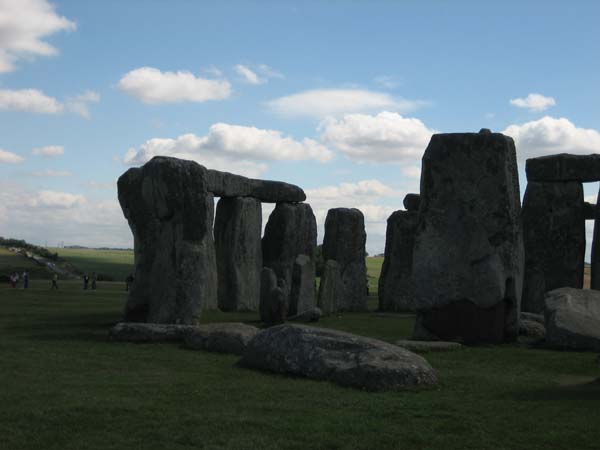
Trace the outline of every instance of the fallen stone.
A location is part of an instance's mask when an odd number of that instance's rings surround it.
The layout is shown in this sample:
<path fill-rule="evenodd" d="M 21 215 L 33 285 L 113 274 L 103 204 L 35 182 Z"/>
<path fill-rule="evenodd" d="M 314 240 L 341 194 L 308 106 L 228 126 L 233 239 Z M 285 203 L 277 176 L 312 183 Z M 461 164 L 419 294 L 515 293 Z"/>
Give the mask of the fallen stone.
<path fill-rule="evenodd" d="M 259 200 L 248 197 L 237 197 L 225 198 L 219 200 L 215 219 L 214 234 L 217 264 L 218 284 L 218 307 L 223 311 L 257 311 L 260 301 L 260 274 L 263 267 L 261 241 L 262 223 L 261 204 Z"/>
<path fill-rule="evenodd" d="M 121 322 L 112 327 L 109 333 L 109 340 L 124 342 L 147 343 L 172 342 L 182 341 L 188 333 L 192 332 L 195 327 L 191 325 L 157 324 L 153 323 Z"/>
<path fill-rule="evenodd" d="M 578 155 L 564 153 L 527 159 L 526 164 L 527 181 L 556 182 L 574 181 L 581 182 L 593 182 L 600 181 L 600 154 Z"/>
<path fill-rule="evenodd" d="M 298 255 L 294 263 L 292 274 L 292 283 L 289 300 L 288 314 L 292 316 L 304 313 L 316 307 L 315 284 L 315 266 L 307 255 Z"/>
<path fill-rule="evenodd" d="M 303 376 L 314 379 L 327 380 L 345 386 L 372 391 L 397 390 L 430 386 L 437 384 L 437 378 L 433 369 L 424 358 L 394 345 L 373 339 L 354 335 L 344 332 L 301 325 L 284 324 L 261 331 L 249 344 L 241 360 L 242 365 L 258 369 Z"/>
<path fill-rule="evenodd" d="M 324 315 L 329 315 L 337 311 L 337 306 L 341 301 L 340 296 L 343 295 L 343 287 L 339 265 L 335 260 L 327 260 L 324 265 L 323 272 L 320 281 L 318 299 L 318 306 Z"/>
<path fill-rule="evenodd" d="M 524 336 L 535 338 L 540 340 L 545 338 L 546 334 L 545 326 L 537 321 L 525 319 L 521 319 L 519 327 L 519 335 Z"/>
<path fill-rule="evenodd" d="M 521 320 L 525 320 L 537 322 L 543 325 L 545 324 L 544 314 L 540 314 L 525 312 L 521 311 L 520 316 Z"/>
<path fill-rule="evenodd" d="M 412 311 L 416 310 L 412 270 L 413 250 L 415 233 L 418 222 L 418 212 L 396 211 L 387 219 L 386 238 L 384 258 L 378 287 L 379 311 Z"/>
<path fill-rule="evenodd" d="M 395 342 L 396 345 L 406 349 L 412 352 L 420 353 L 435 352 L 443 352 L 459 350 L 463 348 L 462 344 L 455 342 L 433 341 L 405 340 L 400 340 Z"/>
<path fill-rule="evenodd" d="M 207 180 L 207 190 L 220 197 L 252 197 L 267 203 L 292 202 L 300 202 L 305 200 L 306 196 L 303 190 L 297 186 L 283 182 L 275 181 L 252 179 L 238 175 L 214 170 L 208 170 L 206 178 Z"/>
<path fill-rule="evenodd" d="M 407 211 L 416 212 L 419 210 L 420 200 L 420 194 L 414 193 L 410 193 L 405 196 L 403 200 L 403 204 L 406 210 Z"/>
<path fill-rule="evenodd" d="M 522 302 L 522 311 L 542 313 L 544 309 L 544 294 L 548 291 L 562 287 L 583 288 L 583 282 L 585 247 L 586 247 L 585 224 L 583 213 L 583 188 L 580 182 L 564 182 L 560 183 L 542 182 L 529 182 L 524 195 L 522 215 L 526 261 Z"/>
<path fill-rule="evenodd" d="M 256 327 L 241 323 L 215 323 L 204 325 L 196 326 L 193 330 L 186 334 L 184 342 L 186 347 L 195 350 L 203 350 L 241 355 L 245 350 L 248 344 L 256 335 L 260 331 Z"/>
<path fill-rule="evenodd" d="M 328 211 L 325 223 L 325 232 L 323 242 L 323 260 L 335 260 L 339 265 L 343 288 L 343 292 L 338 298 L 337 311 L 367 311 L 367 286 L 365 252 L 366 235 L 363 214 L 356 208 L 333 208 Z"/>
<path fill-rule="evenodd" d="M 587 350 L 600 351 L 600 291 L 566 288 L 560 288 L 547 293 L 545 299 L 546 342 L 551 347 L 568 350 Z"/>
<path fill-rule="evenodd" d="M 434 134 L 423 156 L 421 180 L 421 202 L 413 252 L 413 275 L 417 316 L 415 336 L 431 335 L 440 340 L 470 343 L 496 343 L 516 340 L 518 336 L 524 257 L 521 223 L 521 210 L 515 147 L 512 139 L 502 134 L 484 130 L 480 133 Z"/>
<path fill-rule="evenodd" d="M 321 318 L 322 314 L 321 308 L 314 307 L 301 313 L 296 315 L 287 317 L 287 321 L 306 322 L 317 322 Z"/>

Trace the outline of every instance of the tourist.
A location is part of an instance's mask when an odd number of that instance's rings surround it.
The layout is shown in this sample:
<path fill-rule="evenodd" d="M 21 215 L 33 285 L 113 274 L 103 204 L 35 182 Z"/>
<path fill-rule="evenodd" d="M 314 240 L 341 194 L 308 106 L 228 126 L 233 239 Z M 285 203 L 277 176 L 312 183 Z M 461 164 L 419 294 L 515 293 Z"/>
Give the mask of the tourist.
<path fill-rule="evenodd" d="M 92 290 L 96 290 L 97 282 L 97 276 L 95 272 L 92 272 L 91 280 L 92 280 L 91 288 Z"/>
<path fill-rule="evenodd" d="M 12 288 L 16 288 L 16 287 L 18 280 L 18 274 L 16 273 L 14 273 L 10 275 L 10 283 Z"/>
<path fill-rule="evenodd" d="M 86 290 L 88 289 L 89 277 L 87 273 L 83 275 L 83 289 Z"/>
<path fill-rule="evenodd" d="M 29 281 L 29 275 L 27 271 L 24 271 L 22 275 L 23 281 L 23 289 L 28 289 Z"/>
<path fill-rule="evenodd" d="M 58 275 L 59 274 L 55 273 L 54 274 L 51 281 L 52 281 L 51 288 L 52 289 L 58 289 L 58 285 L 57 283 L 58 279 Z"/>
<path fill-rule="evenodd" d="M 134 277 L 133 274 L 129 274 L 126 279 L 126 291 L 129 291 L 130 286 L 133 282 L 134 281 Z"/>

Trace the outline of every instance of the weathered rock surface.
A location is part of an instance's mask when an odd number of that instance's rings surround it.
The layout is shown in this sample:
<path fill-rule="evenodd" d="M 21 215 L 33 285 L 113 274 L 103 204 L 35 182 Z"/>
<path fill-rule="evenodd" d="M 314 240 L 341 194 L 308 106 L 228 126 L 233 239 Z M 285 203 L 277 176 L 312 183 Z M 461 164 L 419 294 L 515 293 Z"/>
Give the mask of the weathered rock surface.
<path fill-rule="evenodd" d="M 410 193 L 405 196 L 403 200 L 403 204 L 407 212 L 408 211 L 412 211 L 416 212 L 419 210 L 420 202 L 420 194 L 414 193 Z"/>
<path fill-rule="evenodd" d="M 593 238 L 591 250 L 591 289 L 596 290 L 600 290 L 600 190 L 599 192 L 595 212 L 595 216 Z"/>
<path fill-rule="evenodd" d="M 315 267 L 315 259 L 317 232 L 316 220 L 310 205 L 303 203 L 278 203 L 268 219 L 262 240 L 263 258 L 263 266 L 272 268 L 279 279 L 284 280 L 286 302 L 289 297 L 292 284 L 292 276 L 294 263 L 299 254 L 303 254 L 310 258 L 311 268 L 314 279 Z"/>
<path fill-rule="evenodd" d="M 395 342 L 396 345 L 406 349 L 412 352 L 420 353 L 435 352 L 443 352 L 459 350 L 463 348 L 462 344 L 455 342 L 433 341 L 405 340 L 400 340 Z"/>
<path fill-rule="evenodd" d="M 275 273 L 271 268 L 266 267 L 261 270 L 260 300 L 259 311 L 262 323 L 273 323 L 272 314 L 272 298 L 273 292 L 277 287 L 277 277 Z"/>
<path fill-rule="evenodd" d="M 596 216 L 596 205 L 588 202 L 584 202 L 583 211 L 583 215 L 585 220 L 595 220 Z"/>
<path fill-rule="evenodd" d="M 365 311 L 367 307 L 367 287 L 365 253 L 366 234 L 363 214 L 356 208 L 333 208 L 328 211 L 325 223 L 325 231 L 323 243 L 323 260 L 334 260 L 339 264 L 343 288 L 343 292 L 338 298 L 337 311 Z"/>
<path fill-rule="evenodd" d="M 412 265 L 414 240 L 418 219 L 418 212 L 396 211 L 387 219 L 385 254 L 378 286 L 379 311 L 415 311 L 414 285 L 412 277 Z"/>
<path fill-rule="evenodd" d="M 335 260 L 327 260 L 324 265 L 323 272 L 320 281 L 318 299 L 318 306 L 324 315 L 328 315 L 337 311 L 337 305 L 342 302 L 340 296 L 343 295 L 343 287 L 339 265 Z"/>
<path fill-rule="evenodd" d="M 135 279 L 130 290 L 125 312 L 125 321 L 182 324 L 195 324 L 203 309 L 216 304 L 216 267 L 212 229 L 214 208 L 212 195 L 207 191 L 206 168 L 194 162 L 165 157 L 156 157 L 140 168 L 129 169 L 118 180 L 119 201 L 133 233 L 135 258 Z"/>
<path fill-rule="evenodd" d="M 563 153 L 528 159 L 526 162 L 526 172 L 528 181 L 560 182 L 567 181 L 590 182 L 600 181 L 600 154 L 578 155 Z"/>
<path fill-rule="evenodd" d="M 245 350 L 248 344 L 256 335 L 259 331 L 258 328 L 242 323 L 214 323 L 195 327 L 190 332 L 185 335 L 185 346 L 190 349 L 203 350 L 241 355 Z"/>
<path fill-rule="evenodd" d="M 303 312 L 287 318 L 288 321 L 303 322 L 316 322 L 322 317 L 322 313 L 321 309 L 317 307 L 314 307 L 310 309 Z"/>
<path fill-rule="evenodd" d="M 522 311 L 520 314 L 520 318 L 521 320 L 525 320 L 537 322 L 543 325 L 545 324 L 544 314 L 541 314 L 525 312 Z"/>
<path fill-rule="evenodd" d="M 206 175 L 207 185 L 207 190 L 220 197 L 252 197 L 267 203 L 292 202 L 300 202 L 305 200 L 306 196 L 303 190 L 297 186 L 283 182 L 275 181 L 252 179 L 238 175 L 214 170 L 208 170 Z"/>
<path fill-rule="evenodd" d="M 545 328 L 544 324 L 540 323 L 537 321 L 525 319 L 521 319 L 519 327 L 519 335 L 526 336 L 538 339 L 544 339 L 546 334 Z"/>
<path fill-rule="evenodd" d="M 218 274 L 218 301 L 219 309 L 226 311 L 257 311 L 260 301 L 260 276 L 262 268 L 262 256 L 261 239 L 262 223 L 261 204 L 259 200 L 248 197 L 237 197 L 225 198 L 219 200 L 215 219 L 214 234 Z"/>
<path fill-rule="evenodd" d="M 545 299 L 545 306 L 546 340 L 547 344 L 553 347 L 568 350 L 587 350 L 600 351 L 600 293 L 596 291 L 570 288 L 559 288 L 547 293 Z"/>
<path fill-rule="evenodd" d="M 520 216 L 521 210 L 515 149 L 513 140 L 501 134 L 483 130 L 479 133 L 436 134 L 432 137 L 423 157 L 419 218 L 413 250 L 413 275 L 417 316 L 415 336 L 429 335 L 441 340 L 459 341 L 469 343 L 514 341 L 517 337 L 519 325 L 518 315 L 522 284 L 524 257 Z"/>
<path fill-rule="evenodd" d="M 194 330 L 195 326 L 191 325 L 157 324 L 153 323 L 126 322 L 122 322 L 117 324 L 110 330 L 109 335 L 110 340 L 116 341 L 144 343 L 157 342 L 173 342 L 182 341 L 186 335 Z"/>
<path fill-rule="evenodd" d="M 292 277 L 292 284 L 290 292 L 288 314 L 292 316 L 309 311 L 316 307 L 315 282 L 315 265 L 307 255 L 302 254 L 297 256 L 293 266 Z"/>
<path fill-rule="evenodd" d="M 378 340 L 357 336 L 344 332 L 301 325 L 284 324 L 261 331 L 249 344 L 240 362 L 249 367 L 277 372 L 304 376 L 313 379 L 328 380 L 341 385 L 374 391 L 397 390 L 429 386 L 438 383 L 435 372 L 424 358 L 399 347 Z"/>
<path fill-rule="evenodd" d="M 523 225 L 526 262 L 522 303 L 522 309 L 527 312 L 542 313 L 544 308 L 544 294 L 548 291 L 561 287 L 583 288 L 583 280 L 585 245 L 585 225 L 583 213 L 583 191 L 582 184 L 578 182 L 551 183 L 547 182 L 528 182 L 523 201 Z"/>

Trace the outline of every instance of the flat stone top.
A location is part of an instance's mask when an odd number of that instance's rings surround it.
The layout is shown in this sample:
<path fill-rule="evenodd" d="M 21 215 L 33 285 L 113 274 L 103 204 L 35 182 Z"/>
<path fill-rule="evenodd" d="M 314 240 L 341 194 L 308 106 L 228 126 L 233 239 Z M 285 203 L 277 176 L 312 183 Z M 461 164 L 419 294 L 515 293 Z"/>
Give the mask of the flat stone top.
<path fill-rule="evenodd" d="M 564 153 L 528 159 L 526 162 L 526 173 L 528 181 L 538 181 L 555 182 L 568 181 L 591 182 L 600 181 L 600 154 L 578 155 Z"/>

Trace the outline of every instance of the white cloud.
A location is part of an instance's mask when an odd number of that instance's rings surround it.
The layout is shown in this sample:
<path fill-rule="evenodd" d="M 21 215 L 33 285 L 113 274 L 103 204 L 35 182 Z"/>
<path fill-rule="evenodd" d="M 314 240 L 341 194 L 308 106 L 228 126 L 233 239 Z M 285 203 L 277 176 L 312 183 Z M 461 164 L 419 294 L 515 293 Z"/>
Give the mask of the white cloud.
<path fill-rule="evenodd" d="M 306 138 L 300 141 L 284 136 L 278 131 L 222 123 L 218 123 L 211 126 L 206 136 L 197 136 L 193 134 L 186 134 L 173 139 L 165 139 L 157 138 L 149 140 L 136 149 L 132 148 L 128 150 L 124 158 L 124 163 L 130 165 L 141 165 L 157 155 L 170 156 L 194 160 L 212 169 L 232 171 L 245 175 L 255 177 L 263 173 L 267 167 L 262 161 L 283 160 L 305 160 L 312 159 L 322 162 L 328 161 L 334 156 L 325 146 L 311 139 Z"/>
<path fill-rule="evenodd" d="M 66 102 L 66 106 L 68 110 L 76 114 L 88 119 L 90 118 L 89 103 L 98 103 L 100 100 L 100 95 L 94 91 L 88 90 L 83 93 L 74 97 L 68 98 Z"/>
<path fill-rule="evenodd" d="M 64 106 L 56 99 L 48 96 L 36 89 L 22 89 L 20 90 L 0 90 L 0 110 L 8 110 L 30 112 L 50 114 L 56 114 L 60 113 L 64 110 Z"/>
<path fill-rule="evenodd" d="M 12 152 L 0 149 L 0 164 L 15 164 L 20 163 L 23 161 L 23 157 L 20 156 Z"/>
<path fill-rule="evenodd" d="M 600 132 L 594 129 L 579 128 L 566 118 L 555 118 L 546 116 L 538 120 L 508 126 L 502 133 L 512 137 L 515 141 L 518 159 L 522 161 L 529 158 L 558 153 L 589 154 L 600 152 Z"/>
<path fill-rule="evenodd" d="M 522 108 L 528 109 L 532 112 L 540 112 L 556 104 L 554 97 L 547 97 L 543 95 L 535 93 L 530 93 L 527 97 L 523 98 L 510 99 L 510 104 L 517 107 Z"/>
<path fill-rule="evenodd" d="M 211 100 L 219 100 L 227 98 L 231 95 L 231 86 L 227 80 L 215 79 L 206 79 L 197 77 L 189 71 L 162 72 L 158 69 L 150 67 L 142 67 L 129 72 L 122 77 L 118 84 L 119 89 L 147 104 L 191 102 L 203 102 Z"/>
<path fill-rule="evenodd" d="M 36 171 L 31 172 L 31 175 L 35 177 L 44 178 L 68 177 L 73 175 L 72 172 L 64 170 L 60 171 L 50 169 L 46 169 L 48 170 Z"/>
<path fill-rule="evenodd" d="M 58 157 L 64 155 L 64 147 L 57 145 L 50 145 L 52 146 L 39 147 L 32 149 L 32 154 L 47 157 Z"/>
<path fill-rule="evenodd" d="M 239 64 L 234 67 L 234 69 L 245 83 L 256 85 L 263 84 L 266 82 L 266 79 L 261 78 L 253 71 L 249 67 Z"/>
<path fill-rule="evenodd" d="M 17 60 L 34 56 L 51 56 L 58 53 L 57 49 L 42 39 L 60 31 L 71 31 L 76 29 L 75 23 L 62 16 L 56 14 L 54 6 L 45 0 L 0 0 L 0 73 L 13 71 Z"/>
<path fill-rule="evenodd" d="M 321 138 L 324 143 L 338 149 L 350 158 L 358 161 L 416 163 L 422 156 L 432 135 L 436 131 L 427 127 L 419 119 L 403 117 L 397 113 L 384 111 L 374 116 L 363 114 L 348 114 L 339 119 L 327 118 L 320 124 Z"/>
<path fill-rule="evenodd" d="M 409 166 L 403 167 L 401 171 L 404 176 L 411 178 L 420 179 L 421 171 L 421 166 L 419 165 L 412 165 L 414 166 Z"/>
<path fill-rule="evenodd" d="M 386 93 L 359 89 L 317 89 L 304 91 L 272 100 L 267 103 L 268 108 L 275 113 L 285 116 L 304 116 L 322 118 L 328 116 L 337 116 L 343 114 L 365 112 L 386 109 L 401 112 L 407 112 L 425 104 L 425 102 L 416 100 L 410 100 L 395 98 Z"/>
<path fill-rule="evenodd" d="M 73 208 L 86 202 L 85 196 L 70 193 L 45 190 L 41 190 L 29 202 L 30 206 L 37 207 L 47 207 L 63 209 Z"/>

